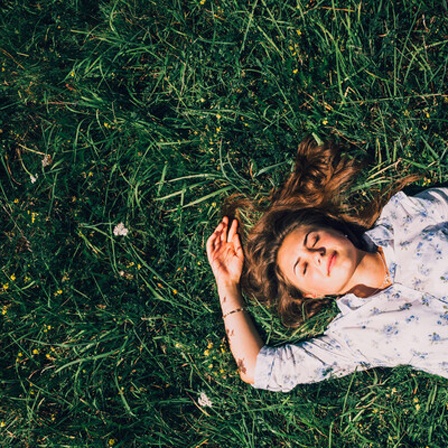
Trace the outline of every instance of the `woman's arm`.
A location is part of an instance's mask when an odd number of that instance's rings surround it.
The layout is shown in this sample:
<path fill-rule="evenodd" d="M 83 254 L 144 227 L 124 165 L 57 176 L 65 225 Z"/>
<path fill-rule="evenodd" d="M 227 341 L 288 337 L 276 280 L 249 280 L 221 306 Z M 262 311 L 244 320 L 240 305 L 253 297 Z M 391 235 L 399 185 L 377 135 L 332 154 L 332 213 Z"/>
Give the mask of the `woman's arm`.
<path fill-rule="evenodd" d="M 419 201 L 422 206 L 426 208 L 431 217 L 436 223 L 447 222 L 448 220 L 448 188 L 438 187 L 440 188 L 430 188 L 421 192 L 414 197 L 410 197 L 412 201 Z"/>
<path fill-rule="evenodd" d="M 225 327 L 231 351 L 237 364 L 242 380 L 250 384 L 254 383 L 254 375 L 257 355 L 262 347 L 263 343 L 249 315 L 244 309 L 244 302 L 240 290 L 240 281 L 243 265 L 244 257 L 242 248 L 237 230 L 238 226 L 238 221 L 234 219 L 229 229 L 229 219 L 225 216 L 207 242 L 207 253 L 209 262 L 216 280 Z"/>

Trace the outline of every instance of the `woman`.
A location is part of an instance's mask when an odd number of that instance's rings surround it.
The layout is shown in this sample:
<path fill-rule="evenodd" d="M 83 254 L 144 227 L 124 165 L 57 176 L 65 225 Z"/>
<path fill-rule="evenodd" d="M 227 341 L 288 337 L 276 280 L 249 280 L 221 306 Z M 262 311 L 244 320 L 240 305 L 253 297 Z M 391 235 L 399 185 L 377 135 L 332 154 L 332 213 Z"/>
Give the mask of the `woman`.
<path fill-rule="evenodd" d="M 272 195 L 270 205 L 247 237 L 244 254 L 238 231 L 238 220 L 224 217 L 207 242 L 207 253 L 217 284 L 229 344 L 243 380 L 259 388 L 277 391 L 288 391 L 298 384 L 314 382 L 378 366 L 387 367 L 410 365 L 417 369 L 448 377 L 448 188 L 428 190 L 414 197 L 393 190 L 364 207 L 350 210 L 345 199 L 348 188 L 360 169 L 352 160 L 341 156 L 337 147 L 330 144 L 319 145 L 309 138 L 299 146 L 295 170 L 282 188 Z M 329 296 L 336 296 L 340 312 L 321 336 L 299 344 L 289 344 L 279 347 L 265 347 L 245 308 L 240 286 L 249 294 L 276 307 L 285 324 L 289 326 L 299 326 L 304 317 L 313 315 L 329 302 Z M 407 177 L 401 185 L 413 180 Z"/>

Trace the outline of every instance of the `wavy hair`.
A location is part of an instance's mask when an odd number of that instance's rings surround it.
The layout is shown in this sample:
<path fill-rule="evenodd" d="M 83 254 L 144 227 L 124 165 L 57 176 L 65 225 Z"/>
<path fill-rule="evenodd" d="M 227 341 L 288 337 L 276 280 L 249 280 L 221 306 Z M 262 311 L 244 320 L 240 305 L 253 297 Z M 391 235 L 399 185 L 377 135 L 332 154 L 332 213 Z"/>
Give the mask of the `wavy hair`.
<path fill-rule="evenodd" d="M 284 238 L 291 232 L 301 226 L 315 226 L 321 228 L 331 228 L 342 232 L 347 235 L 356 247 L 362 248 L 361 235 L 374 224 L 384 206 L 393 194 L 404 186 L 417 179 L 417 176 L 408 176 L 396 183 L 386 191 L 377 191 L 372 200 L 354 205 L 351 201 L 350 188 L 363 167 L 358 161 L 343 154 L 340 147 L 331 142 L 319 144 L 310 136 L 299 144 L 294 169 L 282 187 L 272 192 L 269 198 L 263 200 L 265 205 L 244 199 L 229 198 L 225 214 L 235 217 L 241 221 L 238 213 L 242 210 L 256 210 L 263 215 L 249 232 L 243 231 L 243 242 L 245 254 L 245 261 L 242 283 L 243 291 L 250 296 L 254 296 L 261 302 L 276 308 L 285 326 L 297 327 L 307 318 L 316 314 L 332 300 L 327 297 L 316 299 L 304 298 L 300 291 L 287 282 L 277 265 L 277 255 Z"/>
<path fill-rule="evenodd" d="M 331 299 L 327 297 L 313 299 L 305 298 L 299 290 L 288 282 L 278 266 L 277 259 L 278 252 L 286 236 L 301 226 L 334 229 L 346 234 L 356 247 L 362 247 L 359 229 L 352 225 L 336 220 L 319 208 L 288 208 L 276 206 L 272 208 L 263 216 L 250 233 L 247 239 L 245 247 L 245 268 L 242 283 L 243 290 L 266 304 L 275 306 L 285 326 L 296 327 L 307 318 L 313 316 L 329 303 Z"/>

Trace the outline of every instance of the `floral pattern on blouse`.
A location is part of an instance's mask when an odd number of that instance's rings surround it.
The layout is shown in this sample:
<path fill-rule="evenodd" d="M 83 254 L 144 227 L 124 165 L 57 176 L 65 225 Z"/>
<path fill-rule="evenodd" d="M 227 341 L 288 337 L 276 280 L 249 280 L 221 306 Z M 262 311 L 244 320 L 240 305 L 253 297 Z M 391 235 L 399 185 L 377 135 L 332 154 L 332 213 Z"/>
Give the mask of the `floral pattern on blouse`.
<path fill-rule="evenodd" d="M 401 191 L 390 199 L 373 228 L 364 234 L 364 240 L 372 252 L 377 245 L 382 247 L 393 283 L 390 287 L 366 299 L 359 298 L 350 293 L 337 300 L 340 312 L 327 328 L 323 335 L 298 344 L 288 344 L 278 347 L 263 346 L 257 358 L 254 387 L 268 390 L 288 392 L 298 384 L 316 382 L 375 367 L 393 367 L 399 365 L 408 365 L 416 369 L 448 378 L 448 188 L 433 188 L 411 198 Z"/>

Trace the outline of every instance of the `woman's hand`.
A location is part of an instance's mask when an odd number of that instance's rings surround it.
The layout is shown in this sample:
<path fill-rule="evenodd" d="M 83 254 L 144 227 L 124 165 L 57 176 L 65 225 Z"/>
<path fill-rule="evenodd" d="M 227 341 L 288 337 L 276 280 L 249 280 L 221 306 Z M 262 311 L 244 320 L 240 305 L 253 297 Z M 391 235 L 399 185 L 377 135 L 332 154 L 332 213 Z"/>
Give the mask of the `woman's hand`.
<path fill-rule="evenodd" d="M 248 383 L 254 384 L 256 360 L 263 343 L 248 313 L 244 311 L 244 302 L 240 290 L 239 284 L 243 268 L 244 256 L 238 233 L 238 220 L 233 220 L 229 229 L 229 219 L 225 216 L 207 242 L 207 256 L 217 283 L 223 317 L 230 348 L 239 369 L 241 378 Z"/>
<path fill-rule="evenodd" d="M 238 221 L 234 219 L 229 229 L 229 219 L 225 216 L 213 233 L 209 238 L 206 246 L 208 259 L 218 285 L 235 285 L 239 284 L 243 267 L 244 257 L 242 248 L 239 236 L 237 232 L 238 226 Z"/>

